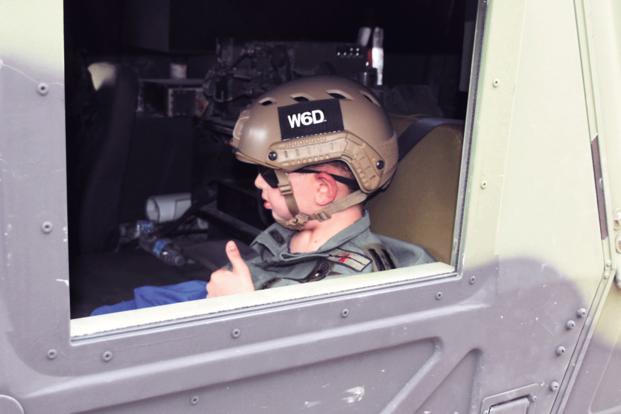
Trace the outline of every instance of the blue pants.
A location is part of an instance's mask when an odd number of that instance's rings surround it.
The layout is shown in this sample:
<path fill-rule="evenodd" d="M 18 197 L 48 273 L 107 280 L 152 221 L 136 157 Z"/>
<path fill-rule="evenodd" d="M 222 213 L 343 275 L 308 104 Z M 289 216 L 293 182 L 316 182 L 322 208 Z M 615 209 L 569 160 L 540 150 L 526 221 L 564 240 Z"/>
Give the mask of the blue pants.
<path fill-rule="evenodd" d="M 91 312 L 91 316 L 143 308 L 206 298 L 207 294 L 206 286 L 207 282 L 196 280 L 176 284 L 163 286 L 144 286 L 134 289 L 134 299 L 121 302 L 111 305 L 100 306 Z"/>

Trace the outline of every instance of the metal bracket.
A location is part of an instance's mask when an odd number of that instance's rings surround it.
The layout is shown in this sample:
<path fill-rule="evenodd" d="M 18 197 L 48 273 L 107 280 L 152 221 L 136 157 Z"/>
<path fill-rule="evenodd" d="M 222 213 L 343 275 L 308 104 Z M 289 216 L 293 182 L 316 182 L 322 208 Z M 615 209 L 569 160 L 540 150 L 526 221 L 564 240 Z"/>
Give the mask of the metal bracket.
<path fill-rule="evenodd" d="M 539 384 L 534 383 L 529 385 L 518 388 L 484 398 L 482 401 L 481 414 L 491 414 L 491 408 L 496 405 L 503 403 L 512 401 L 520 398 L 527 397 L 533 403 L 537 398 L 536 392 L 541 389 Z M 530 410 L 526 412 L 530 412 Z"/>

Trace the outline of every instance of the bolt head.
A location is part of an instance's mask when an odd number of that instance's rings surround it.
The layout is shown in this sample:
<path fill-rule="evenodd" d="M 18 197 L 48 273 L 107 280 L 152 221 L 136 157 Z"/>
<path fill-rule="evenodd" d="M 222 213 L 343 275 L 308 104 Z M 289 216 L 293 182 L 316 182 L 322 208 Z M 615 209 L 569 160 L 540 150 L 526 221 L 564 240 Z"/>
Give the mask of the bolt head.
<path fill-rule="evenodd" d="M 579 308 L 576 313 L 579 318 L 583 318 L 586 317 L 587 313 L 587 312 L 586 308 Z"/>
<path fill-rule="evenodd" d="M 41 228 L 42 232 L 46 234 L 48 234 L 52 232 L 53 228 L 53 224 L 49 221 L 46 221 L 42 223 Z"/>
<path fill-rule="evenodd" d="M 572 320 L 568 320 L 566 324 L 566 329 L 570 330 L 576 327 L 576 322 Z"/>
<path fill-rule="evenodd" d="M 341 317 L 343 318 L 347 318 L 350 314 L 350 310 L 346 308 L 341 311 Z"/>
<path fill-rule="evenodd" d="M 231 333 L 232 338 L 236 339 L 240 337 L 241 335 L 241 330 L 238 328 L 236 328 L 232 330 Z"/>
<path fill-rule="evenodd" d="M 49 90 L 49 86 L 45 83 L 39 83 L 37 87 L 37 92 L 42 96 L 44 96 L 48 94 Z"/>
<path fill-rule="evenodd" d="M 560 388 L 560 384 L 556 381 L 552 381 L 549 387 L 550 391 L 555 392 Z"/>

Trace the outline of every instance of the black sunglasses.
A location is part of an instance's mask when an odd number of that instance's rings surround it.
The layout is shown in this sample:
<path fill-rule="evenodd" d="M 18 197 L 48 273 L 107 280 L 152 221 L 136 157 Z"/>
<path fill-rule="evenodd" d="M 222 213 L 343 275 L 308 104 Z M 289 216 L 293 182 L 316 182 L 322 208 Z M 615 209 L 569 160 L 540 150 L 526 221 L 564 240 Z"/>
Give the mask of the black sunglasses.
<path fill-rule="evenodd" d="M 273 188 L 278 188 L 278 180 L 274 170 L 266 167 L 259 167 L 259 173 L 269 186 Z M 353 179 L 348 178 L 328 173 L 325 173 L 331 176 L 337 181 L 346 185 L 350 190 L 354 191 L 359 188 L 357 182 Z M 302 168 L 292 172 L 299 173 L 321 173 L 322 171 L 313 170 L 311 169 Z"/>

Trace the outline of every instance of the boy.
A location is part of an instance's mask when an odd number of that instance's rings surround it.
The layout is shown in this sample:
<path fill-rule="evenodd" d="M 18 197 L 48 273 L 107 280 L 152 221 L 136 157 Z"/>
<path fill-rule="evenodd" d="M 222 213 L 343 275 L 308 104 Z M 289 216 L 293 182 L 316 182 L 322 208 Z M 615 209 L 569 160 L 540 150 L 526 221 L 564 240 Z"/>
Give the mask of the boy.
<path fill-rule="evenodd" d="M 336 77 L 314 77 L 295 80 L 281 85 L 260 97 L 248 108 L 242 112 L 235 126 L 231 142 L 238 160 L 258 165 L 259 169 L 254 185 L 259 189 L 266 208 L 271 210 L 276 223 L 260 234 L 250 245 L 257 255 L 245 261 L 233 241 L 227 242 L 225 250 L 231 265 L 212 273 L 205 292 L 205 281 L 192 281 L 170 286 L 142 287 L 135 290 L 135 299 L 114 305 L 97 308 L 92 315 L 203 298 L 221 296 L 286 285 L 316 281 L 325 278 L 396 268 L 395 260 L 378 237 L 369 231 L 370 220 L 362 205 L 369 195 L 388 186 L 397 166 L 398 154 L 396 135 L 384 111 L 370 91 L 353 81 Z M 421 247 L 409 246 L 410 254 L 414 256 L 408 264 L 420 264 L 434 261 Z"/>
<path fill-rule="evenodd" d="M 374 192 L 387 187 L 396 169 L 398 153 L 396 136 L 386 115 L 372 93 L 357 83 L 337 77 L 315 77 L 295 80 L 279 86 L 260 97 L 239 116 L 231 143 L 240 161 L 259 165 L 259 173 L 255 181 L 267 208 L 271 210 L 276 223 L 259 235 L 251 245 L 258 255 L 245 262 L 236 245 L 231 240 L 225 247 L 231 266 L 212 273 L 207 289 L 209 297 L 232 294 L 273 287 L 319 280 L 329 276 L 352 274 L 395 268 L 395 261 L 378 238 L 369 231 L 369 218 L 362 205 L 363 201 Z M 425 263 L 433 260 L 421 248 L 416 263 Z"/>

